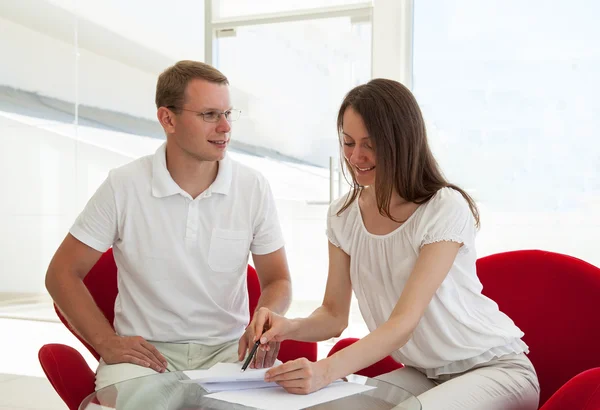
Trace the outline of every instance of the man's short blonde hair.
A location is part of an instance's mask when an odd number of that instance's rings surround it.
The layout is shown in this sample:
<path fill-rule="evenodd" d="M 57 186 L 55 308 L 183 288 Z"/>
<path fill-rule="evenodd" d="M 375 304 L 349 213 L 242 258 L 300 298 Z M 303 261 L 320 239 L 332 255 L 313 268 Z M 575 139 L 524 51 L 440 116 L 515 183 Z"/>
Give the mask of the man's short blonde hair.
<path fill-rule="evenodd" d="M 183 60 L 178 62 L 161 73 L 157 82 L 155 101 L 157 108 L 164 107 L 168 107 L 178 112 L 185 101 L 185 91 L 189 82 L 194 79 L 201 79 L 213 83 L 225 85 L 229 84 L 227 77 L 215 68 L 207 64 L 200 62 L 188 60 Z"/>

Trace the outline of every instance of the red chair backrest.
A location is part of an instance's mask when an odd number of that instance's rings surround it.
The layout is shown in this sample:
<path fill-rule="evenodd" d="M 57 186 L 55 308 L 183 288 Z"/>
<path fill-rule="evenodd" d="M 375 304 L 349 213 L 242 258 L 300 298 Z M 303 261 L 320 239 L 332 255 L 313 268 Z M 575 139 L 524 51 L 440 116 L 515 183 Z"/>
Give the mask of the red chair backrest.
<path fill-rule="evenodd" d="M 247 273 L 247 283 L 249 298 L 249 308 L 250 320 L 252 320 L 253 315 L 258 303 L 261 293 L 261 287 L 255 268 L 248 264 Z"/>
<path fill-rule="evenodd" d="M 389 355 L 382 359 L 375 363 L 374 363 L 367 367 L 355 372 L 355 374 L 372 378 L 394 371 L 403 367 L 401 363 L 397 362 Z M 355 338 L 345 338 L 337 341 L 327 355 L 329 357 L 341 350 L 342 350 L 361 339 Z"/>
<path fill-rule="evenodd" d="M 84 283 L 99 308 L 112 326 L 114 319 L 114 308 L 116 297 L 118 293 L 117 282 L 117 269 L 113 255 L 113 250 L 111 248 L 103 254 L 89 272 L 84 279 Z M 60 320 L 86 347 L 97 360 L 101 359 L 98 353 L 76 333 L 55 305 L 55 309 Z"/>
<path fill-rule="evenodd" d="M 600 335 L 600 269 L 579 259 L 556 253 L 537 250 L 522 250 L 496 254 L 480 258 L 477 262 L 478 275 L 483 285 L 483 293 L 497 303 L 502 311 L 507 314 L 524 333 L 524 340 L 530 347 L 529 357 L 536 369 L 541 387 L 540 406 L 557 390 L 570 379 L 584 370 L 600 366 L 600 350 L 598 342 Z"/>

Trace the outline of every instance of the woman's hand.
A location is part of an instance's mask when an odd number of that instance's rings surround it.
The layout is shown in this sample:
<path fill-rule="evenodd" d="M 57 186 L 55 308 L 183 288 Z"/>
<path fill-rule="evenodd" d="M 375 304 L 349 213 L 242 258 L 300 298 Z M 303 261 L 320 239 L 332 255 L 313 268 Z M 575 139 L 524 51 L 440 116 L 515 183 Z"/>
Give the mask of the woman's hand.
<path fill-rule="evenodd" d="M 293 325 L 292 321 L 262 306 L 255 314 L 252 322 L 249 327 L 253 327 L 254 333 L 255 334 L 254 341 L 258 340 L 259 337 L 262 346 L 270 342 L 280 342 L 287 339 L 290 333 L 293 329 Z"/>
<path fill-rule="evenodd" d="M 273 366 L 278 354 L 280 346 L 280 342 L 271 342 L 259 348 L 255 354 L 248 367 L 255 369 L 266 368 Z M 244 334 L 240 339 L 238 347 L 238 357 L 239 361 L 246 361 L 246 355 L 250 353 L 256 340 L 252 324 L 247 328 Z"/>
<path fill-rule="evenodd" d="M 280 342 L 285 339 L 286 331 L 290 328 L 289 319 L 275 313 L 268 309 L 263 307 L 254 314 L 253 319 L 240 340 L 238 350 L 239 360 L 244 361 L 247 353 L 259 338 L 261 339 L 261 344 L 249 366 L 251 368 L 267 368 L 273 366 L 278 354 L 280 346 Z"/>
<path fill-rule="evenodd" d="M 331 383 L 328 376 L 328 371 L 327 362 L 323 360 L 316 362 L 312 362 L 305 358 L 302 358 L 291 361 L 289 361 L 281 365 L 268 370 L 265 375 L 265 382 L 275 382 L 281 386 L 290 393 L 297 394 L 308 394 L 317 391 Z"/>

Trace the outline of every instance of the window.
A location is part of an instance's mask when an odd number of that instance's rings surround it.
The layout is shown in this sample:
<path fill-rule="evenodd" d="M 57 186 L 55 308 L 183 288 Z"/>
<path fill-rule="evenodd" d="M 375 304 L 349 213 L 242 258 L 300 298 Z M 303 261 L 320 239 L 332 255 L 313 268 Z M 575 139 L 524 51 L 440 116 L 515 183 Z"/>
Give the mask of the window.
<path fill-rule="evenodd" d="M 271 152 L 276 151 L 288 157 L 323 167 L 328 166 L 329 156 L 338 156 L 339 148 L 336 127 L 337 111 L 345 94 L 353 87 L 370 79 L 370 23 L 353 24 L 349 17 L 250 26 L 237 28 L 235 36 L 218 37 L 214 64 L 227 75 L 232 85 L 233 94 L 232 99 L 243 112 L 242 118 L 235 124 L 234 139 L 245 144 L 259 146 Z"/>
<path fill-rule="evenodd" d="M 515 249 L 536 248 L 566 253 L 598 265 L 600 261 L 595 245 L 600 219 L 597 209 L 600 202 L 600 146 L 597 139 L 600 134 L 599 104 L 600 82 L 596 74 L 600 66 L 600 49 L 596 46 L 600 31 L 594 18 L 600 11 L 600 5 L 586 1 L 573 1 L 559 8 L 540 0 L 526 2 L 504 1 L 469 2 L 438 0 L 415 1 L 414 64 L 414 92 L 423 110 L 434 151 L 448 178 L 470 191 L 482 208 L 482 228 L 478 239 L 479 255 Z"/>

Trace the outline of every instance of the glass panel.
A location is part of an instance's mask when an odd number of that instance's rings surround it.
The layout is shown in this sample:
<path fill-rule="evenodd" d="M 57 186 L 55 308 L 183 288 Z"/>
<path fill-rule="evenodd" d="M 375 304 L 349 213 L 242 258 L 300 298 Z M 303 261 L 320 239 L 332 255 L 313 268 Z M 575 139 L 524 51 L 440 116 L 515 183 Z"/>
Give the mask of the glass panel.
<path fill-rule="evenodd" d="M 482 229 L 478 240 L 480 255 L 513 249 L 538 248 L 566 253 L 600 265 L 600 257 L 595 248 L 600 219 L 597 209 L 600 202 L 600 148 L 597 137 L 600 133 L 599 104 L 600 82 L 596 74 L 600 68 L 600 50 L 597 46 L 600 30 L 594 19 L 600 11 L 600 4 L 582 0 L 565 3 L 563 8 L 551 7 L 542 0 L 524 2 L 504 1 L 469 2 L 469 8 L 462 1 L 424 0 L 415 5 L 414 90 L 424 112 L 435 153 L 448 177 L 469 190 L 480 204 L 482 212 Z"/>
<path fill-rule="evenodd" d="M 43 1 L 35 8 L 17 7 L 11 2 L 0 2 L 0 55 L 4 56 L 0 68 L 0 183 L 3 198 L 0 202 L 0 225 L 2 229 L 0 240 L 0 299 L 25 298 L 45 291 L 43 278 L 52 255 L 65 234 L 71 217 L 71 202 L 74 197 L 75 152 L 76 142 L 73 138 L 75 127 L 76 73 L 76 55 L 74 46 L 75 18 L 71 12 Z"/>
<path fill-rule="evenodd" d="M 281 12 L 287 12 L 300 9 L 304 10 L 308 9 L 370 3 L 370 0 L 258 0 L 254 1 L 240 0 L 213 0 L 213 19 L 223 19 L 227 18 Z"/>

